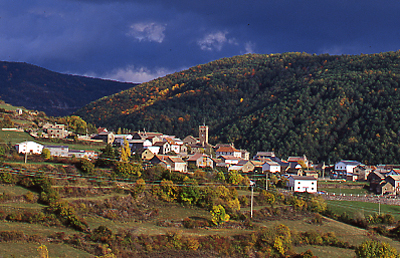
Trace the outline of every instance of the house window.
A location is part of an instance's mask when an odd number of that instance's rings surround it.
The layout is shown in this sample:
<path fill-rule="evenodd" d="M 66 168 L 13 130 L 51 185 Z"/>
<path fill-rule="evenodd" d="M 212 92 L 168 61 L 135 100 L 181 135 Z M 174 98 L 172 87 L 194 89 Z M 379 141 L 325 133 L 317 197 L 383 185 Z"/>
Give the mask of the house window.
<path fill-rule="evenodd" d="M 297 188 L 300 189 L 300 187 Z"/>
<path fill-rule="evenodd" d="M 313 185 L 314 185 L 314 182 L 310 183 Z"/>
<path fill-rule="evenodd" d="M 314 188 L 311 188 L 311 190 L 314 190 Z"/>
<path fill-rule="evenodd" d="M 300 182 L 297 183 L 300 184 Z"/>

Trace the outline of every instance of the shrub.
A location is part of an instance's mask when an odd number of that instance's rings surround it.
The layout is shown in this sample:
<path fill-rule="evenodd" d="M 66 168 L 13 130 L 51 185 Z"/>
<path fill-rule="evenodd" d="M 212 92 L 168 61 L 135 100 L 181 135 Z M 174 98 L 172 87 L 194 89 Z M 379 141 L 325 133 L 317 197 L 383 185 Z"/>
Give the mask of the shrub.
<path fill-rule="evenodd" d="M 98 242 L 107 243 L 113 240 L 114 239 L 114 235 L 112 231 L 108 228 L 105 226 L 101 225 L 93 231 L 94 232 L 90 235 L 90 239 L 93 241 Z"/>
<path fill-rule="evenodd" d="M 212 210 L 209 212 L 211 213 L 212 221 L 215 225 L 218 225 L 223 223 L 229 221 L 230 217 L 228 214 L 226 214 L 224 207 L 221 205 L 216 205 L 218 206 L 213 206 Z"/>
<path fill-rule="evenodd" d="M 259 195 L 258 197 L 259 201 L 263 204 L 268 204 L 272 207 L 275 202 L 275 198 L 274 194 L 271 193 L 265 190 L 262 190 Z"/>
<path fill-rule="evenodd" d="M 33 203 L 35 201 L 35 197 L 33 193 L 29 191 L 29 192 L 24 195 L 25 200 L 30 203 Z"/>
<path fill-rule="evenodd" d="M 42 150 L 41 157 L 42 157 L 47 160 L 51 158 L 51 154 L 49 149 L 45 148 Z"/>
<path fill-rule="evenodd" d="M 356 247 L 355 252 L 357 257 L 363 258 L 388 257 L 398 257 L 398 254 L 396 249 L 392 247 L 387 243 L 374 241 L 364 241 L 360 246 Z"/>
<path fill-rule="evenodd" d="M 322 223 L 322 216 L 320 214 L 316 213 L 314 213 L 312 218 L 311 221 L 312 224 L 317 224 L 321 225 Z"/>
<path fill-rule="evenodd" d="M 144 180 L 142 179 L 138 179 L 135 184 L 132 190 L 131 189 L 131 194 L 133 198 L 136 198 L 144 192 L 146 188 L 146 184 Z"/>
<path fill-rule="evenodd" d="M 239 199 L 240 205 L 243 207 L 249 206 L 249 199 L 245 196 L 240 196 Z"/>
<path fill-rule="evenodd" d="M 13 184 L 17 183 L 18 179 L 17 176 L 10 173 L 0 173 L 0 182 L 6 184 Z"/>
<path fill-rule="evenodd" d="M 95 166 L 92 162 L 86 159 L 81 159 L 79 164 L 79 168 L 83 171 L 82 172 L 90 175 L 93 174 Z"/>
<path fill-rule="evenodd" d="M 52 202 L 48 208 L 47 209 L 48 212 L 54 214 L 60 219 L 62 223 L 66 225 L 81 231 L 85 231 L 87 228 L 87 223 L 81 219 L 76 216 L 75 213 L 74 209 L 66 202 Z"/>

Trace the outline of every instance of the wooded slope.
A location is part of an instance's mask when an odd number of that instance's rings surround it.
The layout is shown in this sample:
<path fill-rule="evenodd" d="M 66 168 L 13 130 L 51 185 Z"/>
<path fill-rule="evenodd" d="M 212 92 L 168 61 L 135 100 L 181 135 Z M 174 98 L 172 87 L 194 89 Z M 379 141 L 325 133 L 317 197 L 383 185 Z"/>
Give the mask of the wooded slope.
<path fill-rule="evenodd" d="M 315 161 L 336 161 L 340 159 L 354 159 L 367 163 L 400 163 L 400 113 L 400 95 L 398 91 L 398 83 L 400 76 L 400 51 L 376 54 L 351 56 L 312 55 L 305 53 L 290 53 L 263 55 L 251 54 L 221 59 L 163 77 L 93 102 L 76 113 L 89 122 L 115 129 L 119 127 L 137 130 L 159 131 L 183 137 L 189 134 L 197 135 L 198 125 L 204 122 L 210 126 L 210 143 L 225 142 L 234 142 L 236 147 L 245 148 L 253 152 L 262 150 L 269 151 L 274 150 L 277 155 L 284 157 L 291 155 L 306 155 Z"/>

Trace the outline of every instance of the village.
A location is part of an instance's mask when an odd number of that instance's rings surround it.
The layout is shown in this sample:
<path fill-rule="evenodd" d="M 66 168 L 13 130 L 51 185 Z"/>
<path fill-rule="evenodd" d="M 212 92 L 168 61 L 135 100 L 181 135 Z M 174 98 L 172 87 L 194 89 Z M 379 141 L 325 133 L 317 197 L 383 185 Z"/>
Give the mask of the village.
<path fill-rule="evenodd" d="M 207 125 L 200 125 L 198 138 L 189 134 L 183 140 L 173 135 L 166 135 L 162 133 L 141 131 L 123 134 L 116 134 L 104 128 L 98 128 L 97 134 L 80 136 L 77 139 L 92 142 L 103 142 L 117 148 L 123 146 L 124 140 L 128 142 L 132 154 L 141 159 L 145 167 L 158 165 L 170 171 L 185 173 L 191 173 L 198 168 L 208 171 L 217 170 L 227 172 L 234 170 L 243 174 L 252 176 L 252 179 L 262 177 L 267 179 L 273 175 L 287 178 L 286 187 L 294 192 L 323 193 L 318 191 L 318 180 L 349 181 L 366 182 L 369 186 L 369 191 L 378 195 L 387 195 L 392 197 L 400 193 L 400 165 L 365 165 L 358 161 L 350 160 L 342 160 L 334 164 L 315 164 L 304 156 L 290 156 L 285 160 L 277 157 L 273 151 L 258 151 L 252 158 L 247 150 L 238 149 L 231 143 L 213 145 L 208 142 L 209 136 L 209 129 Z M 33 141 L 24 141 L 15 146 L 18 152 L 22 154 L 35 154 L 40 155 L 44 149 L 47 149 L 52 157 L 84 158 L 92 160 L 98 158 L 99 153 L 92 150 L 78 150 L 69 148 L 68 145 L 43 145 Z M 65 139 L 70 133 L 64 124 L 51 124 L 47 123 L 42 126 L 40 133 L 34 132 L 29 133 L 36 138 Z M 13 130 L 12 128 L 6 129 L 2 130 Z"/>

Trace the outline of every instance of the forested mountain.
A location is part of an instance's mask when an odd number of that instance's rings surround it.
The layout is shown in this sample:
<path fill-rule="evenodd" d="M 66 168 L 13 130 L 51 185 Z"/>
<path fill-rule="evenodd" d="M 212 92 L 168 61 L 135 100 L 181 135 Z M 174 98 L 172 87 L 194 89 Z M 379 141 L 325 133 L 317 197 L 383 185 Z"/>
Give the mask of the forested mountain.
<path fill-rule="evenodd" d="M 25 63 L 9 62 L 0 62 L 0 98 L 6 102 L 16 106 L 23 106 L 29 109 L 43 111 L 48 115 L 57 116 L 61 116 L 68 115 L 94 100 L 135 86 L 135 84 L 112 81 L 72 75 L 63 74 L 50 71 L 40 67 Z"/>
<path fill-rule="evenodd" d="M 367 163 L 400 163 L 400 95 L 398 90 L 400 75 L 400 51 L 375 54 L 331 56 L 327 55 L 313 55 L 305 53 L 289 53 L 264 55 L 250 54 L 217 60 L 160 78 L 91 103 L 76 113 L 94 124 L 115 128 L 143 129 L 173 134 L 183 137 L 189 134 L 197 135 L 198 125 L 204 122 L 210 126 L 210 143 L 225 142 L 234 142 L 236 147 L 245 148 L 253 152 L 258 150 L 275 151 L 277 155 L 285 158 L 289 155 L 306 155 L 315 161 L 336 161 L 340 159 L 354 159 Z"/>

